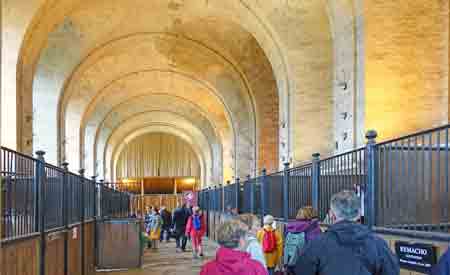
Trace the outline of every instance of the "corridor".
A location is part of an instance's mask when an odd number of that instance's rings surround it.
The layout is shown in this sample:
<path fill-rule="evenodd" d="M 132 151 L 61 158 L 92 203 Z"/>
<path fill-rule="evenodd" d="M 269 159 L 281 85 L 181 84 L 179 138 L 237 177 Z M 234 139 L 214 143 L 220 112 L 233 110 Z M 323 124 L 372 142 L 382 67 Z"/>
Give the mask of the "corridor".
<path fill-rule="evenodd" d="M 107 272 L 97 272 L 97 275 L 173 275 L 177 274 L 190 275 L 195 275 L 199 274 L 202 265 L 214 257 L 217 245 L 211 242 L 204 241 L 205 255 L 204 259 L 193 260 L 191 252 L 179 253 L 175 253 L 175 242 L 173 241 L 169 243 L 161 243 L 158 251 L 150 250 L 146 250 L 144 253 L 144 260 L 142 269 L 125 271 Z"/>

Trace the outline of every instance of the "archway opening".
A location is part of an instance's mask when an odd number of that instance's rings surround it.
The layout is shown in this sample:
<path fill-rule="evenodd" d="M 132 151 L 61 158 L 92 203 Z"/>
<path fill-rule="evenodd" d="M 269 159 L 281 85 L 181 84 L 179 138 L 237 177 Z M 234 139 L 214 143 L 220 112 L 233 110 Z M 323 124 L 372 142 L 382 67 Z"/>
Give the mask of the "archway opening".
<path fill-rule="evenodd" d="M 202 179 L 201 162 L 200 158 L 189 144 L 181 138 L 168 133 L 157 132 L 144 134 L 133 139 L 122 148 L 116 163 L 114 172 L 116 181 L 124 188 L 132 192 L 152 194 L 155 193 L 177 193 L 184 190 L 197 190 L 201 185 Z"/>

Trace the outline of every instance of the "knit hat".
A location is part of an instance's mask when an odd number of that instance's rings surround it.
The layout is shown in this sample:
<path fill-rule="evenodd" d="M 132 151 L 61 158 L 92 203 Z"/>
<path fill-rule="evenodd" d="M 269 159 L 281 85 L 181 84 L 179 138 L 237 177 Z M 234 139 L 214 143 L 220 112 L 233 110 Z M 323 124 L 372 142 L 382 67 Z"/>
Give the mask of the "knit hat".
<path fill-rule="evenodd" d="M 272 225 L 274 222 L 274 217 L 270 215 L 266 215 L 263 220 L 264 225 Z"/>

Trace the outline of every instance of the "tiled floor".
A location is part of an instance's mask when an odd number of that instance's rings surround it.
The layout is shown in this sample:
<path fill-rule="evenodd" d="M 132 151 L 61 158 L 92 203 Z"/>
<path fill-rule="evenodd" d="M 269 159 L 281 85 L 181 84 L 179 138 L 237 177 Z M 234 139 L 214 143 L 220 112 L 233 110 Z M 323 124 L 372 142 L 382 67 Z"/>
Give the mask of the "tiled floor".
<path fill-rule="evenodd" d="M 142 269 L 125 271 L 111 272 L 99 272 L 98 275 L 176 275 L 195 275 L 199 274 L 201 266 L 206 262 L 215 256 L 215 251 L 218 247 L 214 244 L 206 241 L 204 243 L 206 257 L 204 259 L 194 260 L 191 252 L 180 253 L 176 253 L 175 244 L 173 241 L 167 244 L 165 243 L 160 244 L 160 248 L 156 251 L 150 250 L 146 250 L 144 254 L 144 263 Z"/>

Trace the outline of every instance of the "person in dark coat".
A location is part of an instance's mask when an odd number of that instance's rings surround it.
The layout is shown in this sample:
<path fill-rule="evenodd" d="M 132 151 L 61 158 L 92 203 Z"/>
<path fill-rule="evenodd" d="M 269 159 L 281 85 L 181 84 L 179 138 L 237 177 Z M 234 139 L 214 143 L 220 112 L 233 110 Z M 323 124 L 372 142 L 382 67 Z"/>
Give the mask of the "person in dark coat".
<path fill-rule="evenodd" d="M 450 249 L 448 249 L 444 255 L 442 255 L 438 263 L 432 270 L 431 275 L 450 275 Z"/>
<path fill-rule="evenodd" d="M 166 240 L 164 241 L 169 242 L 169 235 L 170 229 L 172 225 L 172 216 L 171 212 L 167 210 L 165 206 L 162 206 L 160 211 L 160 215 L 162 219 L 163 222 L 161 236 L 161 241 Z"/>
<path fill-rule="evenodd" d="M 365 226 L 355 222 L 360 218 L 361 205 L 359 197 L 352 191 L 342 191 L 331 198 L 331 218 L 334 224 L 324 233 L 307 243 L 300 255 L 295 267 L 295 274 L 302 275 L 335 275 L 339 274 L 352 275 L 400 275 L 400 270 L 398 262 L 385 241 L 374 234 L 370 229 Z"/>
<path fill-rule="evenodd" d="M 189 212 L 187 209 L 186 205 L 183 204 L 182 207 L 178 207 L 178 208 L 174 210 L 172 223 L 173 225 L 173 230 L 176 240 L 176 244 L 177 252 L 184 251 L 185 251 L 187 242 L 187 238 L 185 234 L 186 227 L 188 220 L 189 216 Z"/>

